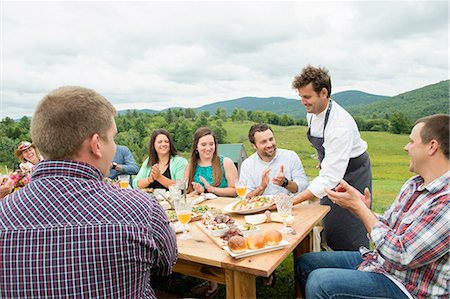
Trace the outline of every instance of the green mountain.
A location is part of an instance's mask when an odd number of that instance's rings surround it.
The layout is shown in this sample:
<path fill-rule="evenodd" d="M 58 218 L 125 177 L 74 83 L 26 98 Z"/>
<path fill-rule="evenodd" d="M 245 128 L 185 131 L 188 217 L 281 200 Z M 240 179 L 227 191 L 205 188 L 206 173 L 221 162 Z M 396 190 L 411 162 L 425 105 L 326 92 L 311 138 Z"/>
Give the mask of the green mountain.
<path fill-rule="evenodd" d="M 247 110 L 252 110 L 269 111 L 278 114 L 286 114 L 297 118 L 306 116 L 306 111 L 299 99 L 291 99 L 280 97 L 259 98 L 255 97 L 245 97 L 237 99 L 213 103 L 196 108 L 196 111 L 208 111 L 212 114 L 216 113 L 217 108 L 225 108 L 230 116 L 234 108 L 239 108 Z M 386 96 L 374 95 L 359 91 L 352 90 L 350 91 L 345 91 L 334 94 L 332 94 L 332 98 L 345 108 L 347 108 L 364 103 L 372 103 L 387 98 Z"/>
<path fill-rule="evenodd" d="M 346 109 L 356 105 L 363 105 L 379 101 L 380 100 L 388 98 L 388 96 L 376 95 L 363 92 L 354 90 L 348 90 L 350 91 L 345 91 L 334 94 L 330 97 L 337 102 Z"/>
<path fill-rule="evenodd" d="M 194 109 L 198 112 L 204 111 L 208 111 L 212 114 L 214 114 L 218 108 L 223 108 L 227 110 L 227 114 L 230 115 L 233 111 L 236 108 L 254 111 L 260 110 L 261 111 L 268 111 L 272 112 L 276 114 L 288 114 L 294 117 L 301 117 L 307 115 L 303 105 L 301 104 L 299 100 L 291 99 L 280 97 L 258 98 L 259 97 L 244 97 L 236 99 L 218 102 L 202 106 Z"/>
<path fill-rule="evenodd" d="M 435 84 L 430 85 L 394 96 L 394 97 L 383 99 L 366 105 L 362 104 L 350 107 L 348 110 L 351 114 L 366 117 L 371 117 L 375 115 L 382 117 L 393 114 L 395 112 L 400 112 L 413 121 L 421 117 L 433 114 L 440 113 L 449 114 L 449 79 Z"/>
<path fill-rule="evenodd" d="M 353 116 L 370 117 L 375 115 L 380 118 L 384 118 L 385 115 L 390 115 L 397 111 L 402 113 L 411 120 L 415 120 L 420 117 L 437 113 L 449 113 L 449 79 L 441 82 L 403 93 L 393 97 L 371 94 L 360 91 L 352 90 L 332 94 L 332 98 L 351 113 Z M 266 98 L 250 97 L 241 98 L 208 104 L 194 109 L 198 112 L 207 111 L 214 115 L 218 108 L 223 108 L 227 110 L 227 114 L 231 115 L 233 109 L 238 108 L 255 111 L 269 111 L 279 115 L 286 114 L 296 118 L 303 118 L 307 114 L 299 99 L 291 99 L 280 97 L 270 97 Z M 146 109 L 139 111 L 152 114 L 166 111 L 167 109 L 161 111 Z M 123 114 L 129 110 L 123 110 L 118 113 Z"/>

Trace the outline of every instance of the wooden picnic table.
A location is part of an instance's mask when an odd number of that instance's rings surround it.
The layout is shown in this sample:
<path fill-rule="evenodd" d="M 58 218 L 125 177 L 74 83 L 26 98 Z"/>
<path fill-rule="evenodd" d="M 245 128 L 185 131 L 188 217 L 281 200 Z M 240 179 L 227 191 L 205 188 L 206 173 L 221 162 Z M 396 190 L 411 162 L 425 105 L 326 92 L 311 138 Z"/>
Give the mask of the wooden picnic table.
<path fill-rule="evenodd" d="M 217 282 L 226 286 L 226 298 L 256 298 L 256 276 L 268 277 L 287 257 L 290 253 L 294 251 L 294 258 L 305 252 L 312 252 L 312 231 L 315 225 L 319 223 L 329 211 L 329 207 L 316 204 L 301 204 L 293 207 L 292 214 L 294 218 L 294 223 L 292 227 L 296 230 L 297 235 L 283 234 L 283 238 L 291 244 L 278 250 L 244 258 L 236 259 L 232 257 L 215 243 L 194 223 L 190 223 L 190 233 L 193 237 L 188 240 L 181 240 L 177 238 L 178 248 L 178 261 L 174 268 L 175 272 L 203 279 Z M 221 209 L 235 199 L 229 198 L 217 198 L 202 203 L 202 204 Z M 272 222 L 258 225 L 261 229 L 261 233 L 269 229 L 277 229 L 281 227 L 282 223 Z M 239 223 L 245 224 L 244 215 L 234 214 L 229 215 Z M 297 297 L 300 297 L 299 288 L 297 287 Z"/>

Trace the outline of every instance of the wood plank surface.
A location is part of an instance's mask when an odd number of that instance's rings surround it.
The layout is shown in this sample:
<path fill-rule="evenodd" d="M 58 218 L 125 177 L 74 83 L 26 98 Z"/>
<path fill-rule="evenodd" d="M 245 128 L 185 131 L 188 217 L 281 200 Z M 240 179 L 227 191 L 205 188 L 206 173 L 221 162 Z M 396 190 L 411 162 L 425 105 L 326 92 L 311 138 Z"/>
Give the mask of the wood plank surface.
<path fill-rule="evenodd" d="M 173 271 L 196 277 L 215 281 L 226 285 L 227 293 L 227 298 L 256 298 L 255 276 L 267 277 L 295 250 L 298 254 L 311 249 L 311 244 L 309 236 L 314 226 L 320 222 L 329 211 L 330 207 L 313 204 L 300 204 L 293 207 L 292 214 L 295 220 L 292 226 L 298 234 L 283 234 L 283 238 L 291 244 L 278 250 L 240 259 L 233 258 L 215 242 L 198 226 L 191 223 L 189 232 L 193 237 L 188 240 L 181 240 L 177 238 L 178 248 L 178 262 Z M 201 204 L 221 209 L 234 200 L 227 198 L 218 198 L 204 202 Z M 281 228 L 282 224 L 275 222 L 259 224 L 262 233 L 268 230 Z M 245 224 L 244 215 L 231 213 L 230 215 L 237 223 Z M 302 243 L 298 249 L 297 246 Z"/>

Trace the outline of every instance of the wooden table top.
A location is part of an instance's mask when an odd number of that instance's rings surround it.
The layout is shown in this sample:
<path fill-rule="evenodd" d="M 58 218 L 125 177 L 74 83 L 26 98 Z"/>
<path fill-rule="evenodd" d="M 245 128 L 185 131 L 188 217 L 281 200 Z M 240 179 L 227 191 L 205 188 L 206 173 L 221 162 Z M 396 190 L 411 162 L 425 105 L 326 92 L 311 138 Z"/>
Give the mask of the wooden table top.
<path fill-rule="evenodd" d="M 291 243 L 279 250 L 239 259 L 233 258 L 224 250 L 206 236 L 204 232 L 198 228 L 195 223 L 189 223 L 192 238 L 188 240 L 181 240 L 177 238 L 178 248 L 178 259 L 216 267 L 244 272 L 258 276 L 268 277 L 296 247 L 311 231 L 329 211 L 329 207 L 316 204 L 301 204 L 293 206 L 292 213 L 295 223 L 291 226 L 297 231 L 297 235 L 287 234 L 283 234 L 283 239 Z M 218 208 L 222 208 L 234 200 L 234 198 L 219 198 L 206 201 L 200 204 Z M 259 224 L 262 233 L 267 230 L 280 228 L 283 224 L 276 222 Z M 239 223 L 245 224 L 244 215 L 230 213 L 229 215 Z"/>

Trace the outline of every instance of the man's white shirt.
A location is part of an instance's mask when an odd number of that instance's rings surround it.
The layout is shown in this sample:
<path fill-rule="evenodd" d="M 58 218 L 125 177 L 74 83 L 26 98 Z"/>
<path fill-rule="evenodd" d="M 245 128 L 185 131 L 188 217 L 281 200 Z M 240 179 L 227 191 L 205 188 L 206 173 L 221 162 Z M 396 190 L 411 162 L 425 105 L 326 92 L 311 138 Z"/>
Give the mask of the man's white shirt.
<path fill-rule="evenodd" d="M 350 158 L 355 158 L 364 153 L 367 149 L 367 143 L 361 137 L 356 123 L 351 115 L 337 103 L 334 100 L 332 106 L 325 131 L 323 131 L 325 118 L 327 109 L 317 115 L 307 113 L 308 126 L 310 126 L 310 135 L 316 137 L 322 137 L 325 133 L 325 140 L 323 146 L 325 150 L 325 157 L 321 164 L 321 169 L 318 176 L 312 181 L 308 188 L 316 197 L 321 198 L 326 195 L 324 188 L 332 188 L 336 187 L 345 174 Z"/>
<path fill-rule="evenodd" d="M 295 182 L 298 186 L 298 192 L 296 193 L 303 191 L 308 185 L 308 181 L 299 157 L 294 151 L 277 148 L 274 158 L 269 162 L 263 161 L 256 152 L 241 163 L 240 174 L 240 179 L 247 181 L 247 191 L 250 192 L 256 189 L 260 185 L 262 177 L 262 172 L 268 168 L 270 168 L 269 177 L 269 183 L 263 194 L 264 195 L 272 195 L 282 193 L 289 194 L 290 192 L 285 188 L 272 183 L 272 179 L 279 174 L 281 165 L 284 165 L 284 174 L 287 179 Z"/>

